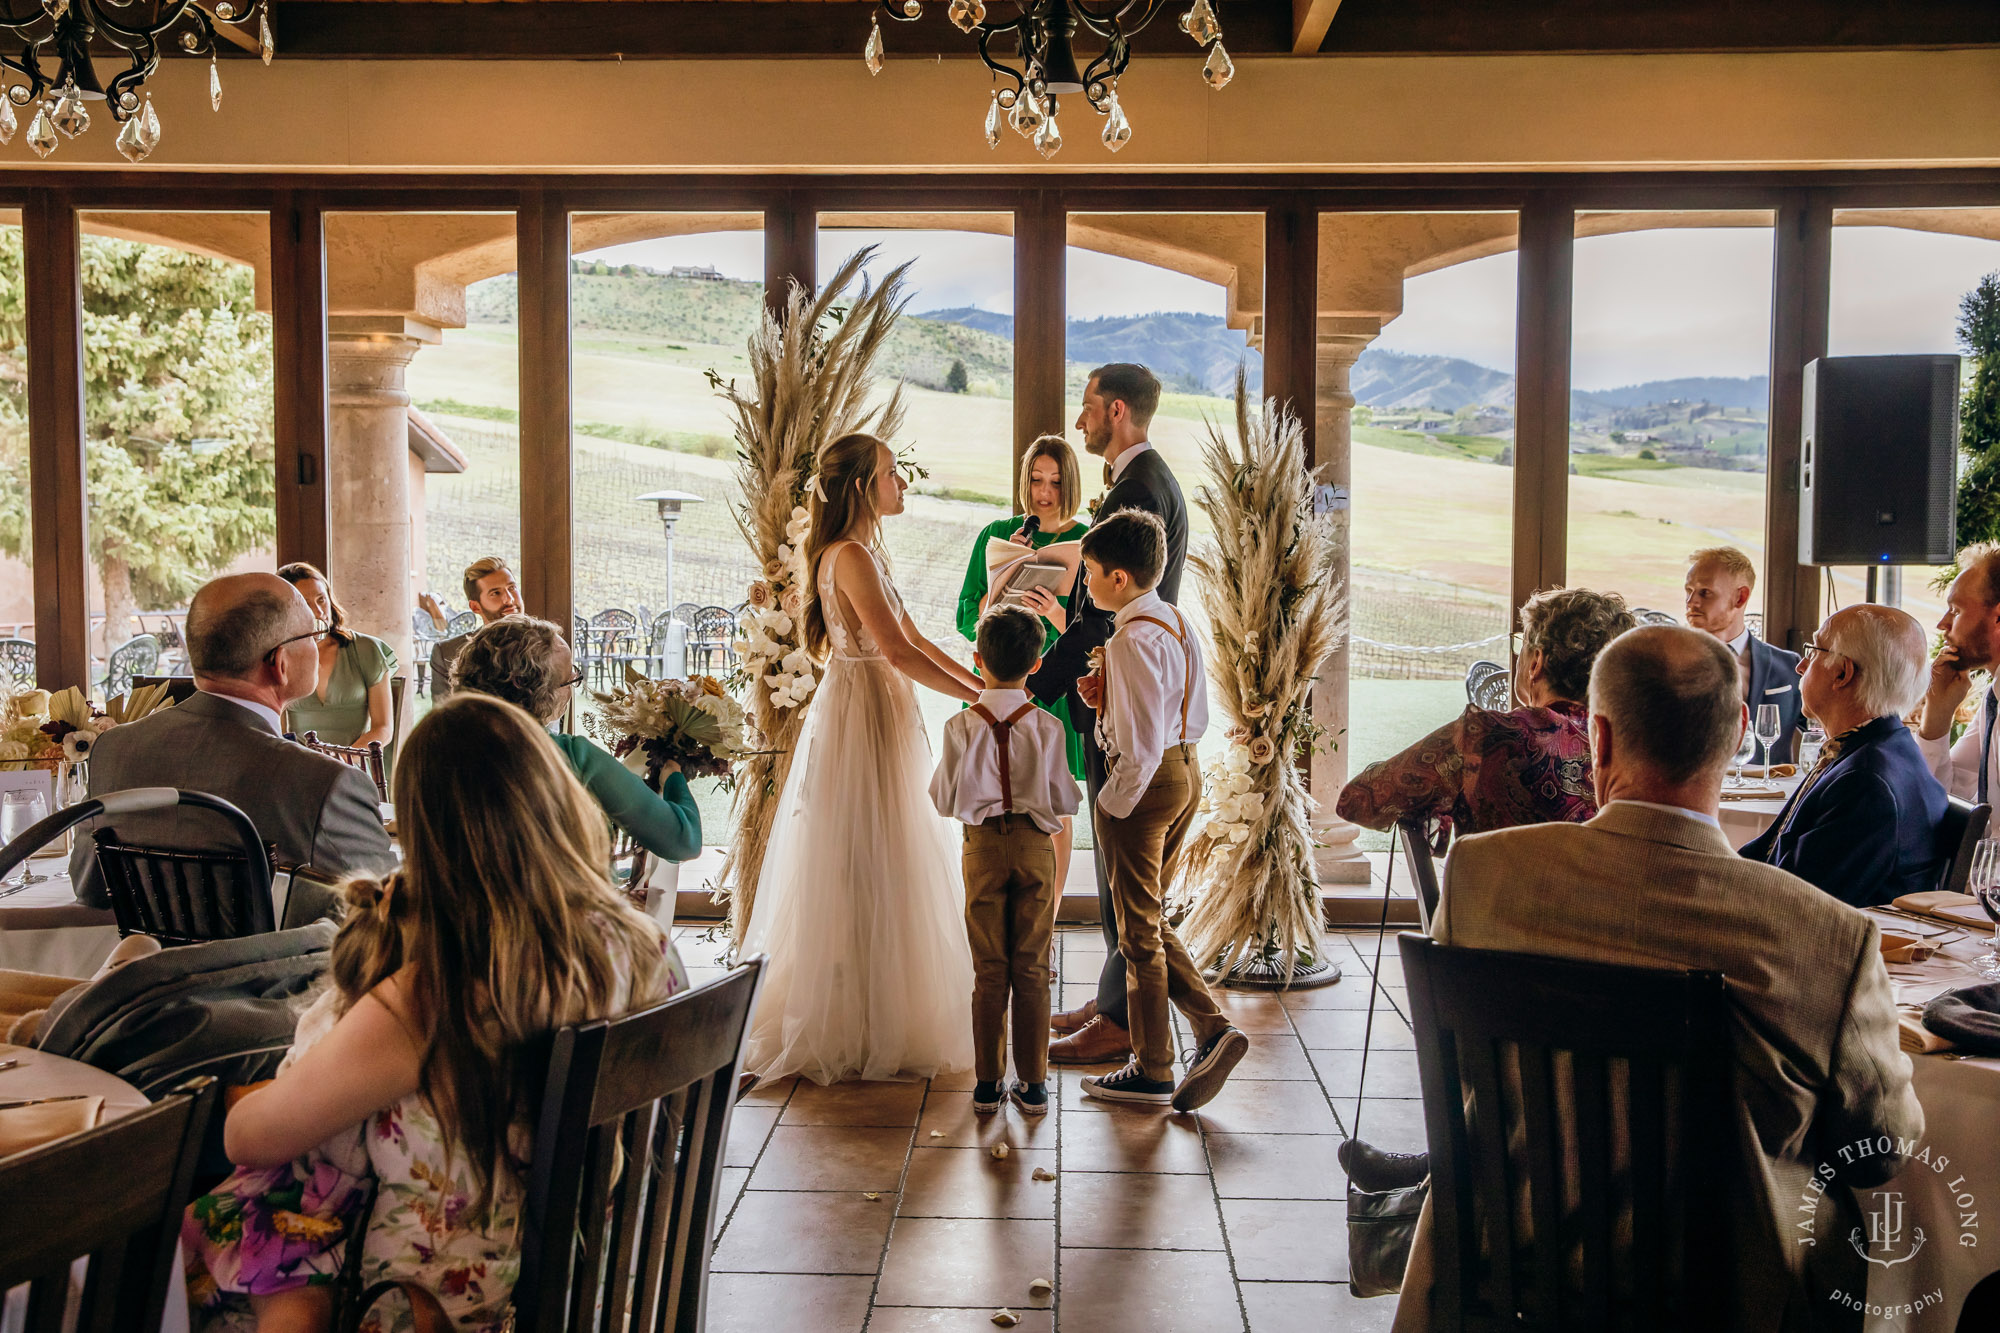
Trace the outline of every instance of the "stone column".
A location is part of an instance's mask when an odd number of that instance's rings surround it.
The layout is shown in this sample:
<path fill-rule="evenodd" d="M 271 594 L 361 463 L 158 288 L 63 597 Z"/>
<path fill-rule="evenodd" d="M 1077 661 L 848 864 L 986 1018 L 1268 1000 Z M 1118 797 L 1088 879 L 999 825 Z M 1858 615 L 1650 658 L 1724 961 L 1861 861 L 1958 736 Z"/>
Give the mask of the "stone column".
<path fill-rule="evenodd" d="M 1321 482 L 1339 488 L 1335 520 L 1336 556 L 1333 577 L 1351 596 L 1350 565 L 1351 412 L 1355 404 L 1349 375 L 1358 357 L 1379 332 L 1380 320 L 1323 316 L 1319 319 L 1316 377 L 1315 466 L 1322 467 Z M 1362 829 L 1335 814 L 1335 803 L 1349 776 L 1349 699 L 1350 653 L 1346 635 L 1321 670 L 1313 692 L 1314 718 L 1329 743 L 1312 761 L 1310 783 L 1319 808 L 1313 819 L 1318 874 L 1321 885 L 1369 883 L 1369 866 L 1356 841 Z"/>
<path fill-rule="evenodd" d="M 420 347 L 440 341 L 438 327 L 401 316 L 334 315 L 329 318 L 329 479 L 332 486 L 331 581 L 354 629 L 385 639 L 394 649 L 404 674 L 409 671 L 415 589 L 412 580 L 412 529 L 410 509 L 407 366 Z"/>

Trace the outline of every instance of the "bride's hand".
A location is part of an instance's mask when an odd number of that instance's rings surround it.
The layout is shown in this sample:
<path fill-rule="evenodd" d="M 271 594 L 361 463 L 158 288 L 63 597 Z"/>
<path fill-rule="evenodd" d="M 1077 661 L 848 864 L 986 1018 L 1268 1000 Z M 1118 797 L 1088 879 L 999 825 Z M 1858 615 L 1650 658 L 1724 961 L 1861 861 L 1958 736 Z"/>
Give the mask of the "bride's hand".
<path fill-rule="evenodd" d="M 1046 588 L 1034 588 L 1024 592 L 1021 597 L 1021 605 L 1051 623 L 1058 635 L 1066 629 L 1067 618 L 1066 613 L 1059 599 Z"/>

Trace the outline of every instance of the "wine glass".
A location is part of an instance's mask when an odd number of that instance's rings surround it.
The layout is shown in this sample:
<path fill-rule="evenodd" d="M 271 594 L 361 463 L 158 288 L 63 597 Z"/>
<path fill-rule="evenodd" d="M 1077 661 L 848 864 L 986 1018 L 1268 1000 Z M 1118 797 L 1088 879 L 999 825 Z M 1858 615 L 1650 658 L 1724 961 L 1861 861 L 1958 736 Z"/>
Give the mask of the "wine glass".
<path fill-rule="evenodd" d="M 1799 738 L 1796 754 L 1799 769 L 1802 774 L 1810 771 L 1817 761 L 1826 739 L 1824 729 L 1815 721 L 1807 720 Z"/>
<path fill-rule="evenodd" d="M 30 828 L 47 817 L 46 801 L 39 793 L 17 790 L 0 793 L 0 842 L 11 844 Z M 8 882 L 24 886 L 45 881 L 48 877 L 32 873 L 25 858 L 19 868 L 22 878 L 10 878 Z"/>
<path fill-rule="evenodd" d="M 1770 778 L 1770 748 L 1780 736 L 1780 719 L 1778 707 L 1774 704 L 1759 704 L 1755 710 L 1754 731 L 1761 746 L 1764 777 Z"/>
<path fill-rule="evenodd" d="M 1756 737 L 1750 728 L 1745 728 L 1733 758 L 1728 781 L 1726 785 L 1733 788 L 1739 788 L 1745 785 L 1742 775 L 1742 767 L 1755 750 Z"/>
<path fill-rule="evenodd" d="M 1986 914 L 1996 925 L 1996 934 L 1989 940 L 1987 952 L 1976 961 L 1980 974 L 1990 979 L 2000 979 L 2000 839 L 1983 839 L 1975 845 L 1967 886 Z"/>

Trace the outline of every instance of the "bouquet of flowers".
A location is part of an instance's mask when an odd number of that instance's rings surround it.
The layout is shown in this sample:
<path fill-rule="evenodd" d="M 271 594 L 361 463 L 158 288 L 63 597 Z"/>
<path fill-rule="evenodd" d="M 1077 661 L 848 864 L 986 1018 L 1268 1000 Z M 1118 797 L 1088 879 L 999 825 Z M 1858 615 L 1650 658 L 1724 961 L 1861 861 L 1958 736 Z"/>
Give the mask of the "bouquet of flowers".
<path fill-rule="evenodd" d="M 668 761 L 677 762 L 686 776 L 732 778 L 735 764 L 753 753 L 745 741 L 745 711 L 713 677 L 697 676 L 684 680 L 652 680 L 628 664 L 625 683 L 609 692 L 594 694 L 601 707 L 591 728 L 625 764 L 658 791 L 662 769 Z"/>
<path fill-rule="evenodd" d="M 93 744 L 106 731 L 172 704 L 166 685 L 153 685 L 111 700 L 106 711 L 95 711 L 79 689 L 71 687 L 55 693 L 37 689 L 19 691 L 6 700 L 4 722 L 0 724 L 0 768 L 11 770 L 39 767 L 53 769 L 87 760 Z"/>

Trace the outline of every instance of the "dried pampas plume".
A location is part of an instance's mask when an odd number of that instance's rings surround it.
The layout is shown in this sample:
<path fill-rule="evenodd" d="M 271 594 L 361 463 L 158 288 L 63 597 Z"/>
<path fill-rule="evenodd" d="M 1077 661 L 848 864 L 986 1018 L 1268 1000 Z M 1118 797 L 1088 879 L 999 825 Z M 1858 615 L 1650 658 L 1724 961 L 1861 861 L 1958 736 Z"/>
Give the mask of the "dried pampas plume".
<path fill-rule="evenodd" d="M 803 568 L 803 540 L 793 537 L 794 513 L 808 508 L 808 488 L 820 449 L 846 434 L 862 430 L 890 439 L 901 427 L 903 408 L 900 384 L 879 407 L 869 407 L 876 358 L 909 299 L 904 282 L 908 264 L 895 268 L 878 287 L 861 275 L 875 248 L 867 247 L 850 256 L 817 295 L 794 282 L 779 316 L 766 312 L 748 344 L 749 390 L 709 377 L 734 415 L 741 499 L 733 515 L 766 578 L 764 600 L 781 604 L 788 589 L 809 596 L 811 572 Z M 730 937 L 740 941 L 748 924 L 775 812 L 810 700 L 774 699 L 774 677 L 759 669 L 731 683 L 742 686 L 755 749 L 769 752 L 748 760 L 737 774 L 735 830 L 721 879 L 728 900 Z M 803 616 L 764 617 L 757 636 L 786 656 L 803 648 Z"/>
<path fill-rule="evenodd" d="M 1331 517 L 1312 512 L 1315 481 L 1298 418 L 1272 401 L 1252 417 L 1243 372 L 1238 369 L 1234 438 L 1212 423 L 1201 451 L 1207 476 L 1197 499 L 1214 532 L 1213 541 L 1190 555 L 1211 624 L 1209 664 L 1214 690 L 1229 716 L 1231 744 L 1223 760 L 1204 780 L 1205 823 L 1189 845 L 1183 883 L 1191 904 L 1179 929 L 1196 960 L 1228 969 L 1258 961 L 1288 978 L 1315 959 L 1322 917 L 1308 816 L 1315 807 L 1295 761 L 1318 740 L 1310 709 L 1313 680 L 1346 629 L 1346 589 L 1334 582 L 1335 540 Z"/>

